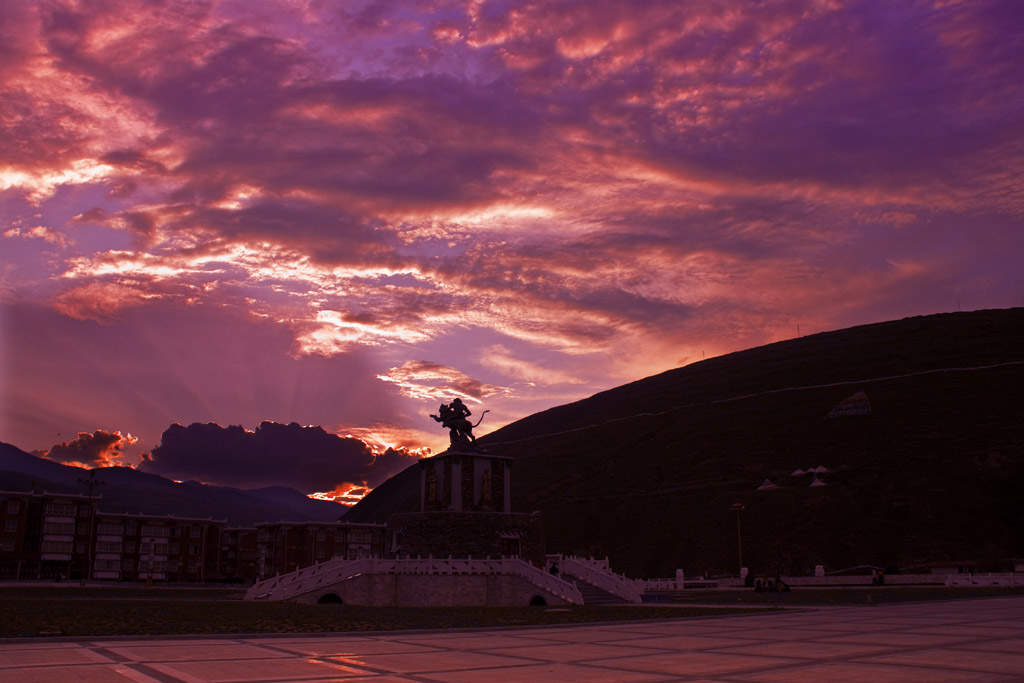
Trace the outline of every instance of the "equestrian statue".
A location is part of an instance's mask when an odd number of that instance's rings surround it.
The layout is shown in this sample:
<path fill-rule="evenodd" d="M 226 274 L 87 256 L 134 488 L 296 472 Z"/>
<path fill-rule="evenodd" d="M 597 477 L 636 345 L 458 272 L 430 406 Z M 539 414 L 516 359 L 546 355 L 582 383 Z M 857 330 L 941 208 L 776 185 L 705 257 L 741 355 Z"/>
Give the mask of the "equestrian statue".
<path fill-rule="evenodd" d="M 430 417 L 449 430 L 450 442 L 451 447 L 466 447 L 476 449 L 474 436 L 472 432 L 473 428 L 479 425 L 488 410 L 484 410 L 475 426 L 467 418 L 472 414 L 459 397 L 455 399 L 449 404 L 441 404 L 438 415 L 431 414 Z"/>

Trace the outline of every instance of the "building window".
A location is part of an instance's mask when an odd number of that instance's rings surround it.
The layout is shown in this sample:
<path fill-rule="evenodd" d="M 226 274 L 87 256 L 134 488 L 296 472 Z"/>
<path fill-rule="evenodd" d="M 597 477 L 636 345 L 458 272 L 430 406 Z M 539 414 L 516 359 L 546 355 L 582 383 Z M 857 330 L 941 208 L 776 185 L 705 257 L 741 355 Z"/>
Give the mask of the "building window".
<path fill-rule="evenodd" d="M 201 538 L 201 527 L 192 526 L 189 531 L 190 538 Z"/>
<path fill-rule="evenodd" d="M 49 534 L 70 535 L 74 534 L 75 527 L 74 523 L 64 523 L 46 522 L 43 526 L 43 530 L 44 534 Z"/>
<path fill-rule="evenodd" d="M 97 535 L 121 535 L 123 531 L 123 526 L 119 523 L 100 523 L 97 528 Z"/>
<path fill-rule="evenodd" d="M 164 526 L 148 525 L 142 525 L 141 536 L 154 537 L 162 537 L 166 538 L 170 535 L 170 531 L 168 527 Z"/>
<path fill-rule="evenodd" d="M 126 526 L 127 534 L 132 535 L 137 535 L 138 531 L 138 522 L 134 520 L 128 521 Z"/>
<path fill-rule="evenodd" d="M 195 560 L 188 560 L 187 571 L 191 573 L 194 573 L 198 571 L 198 562 Z"/>
<path fill-rule="evenodd" d="M 168 554 L 175 555 L 180 554 L 180 549 L 181 547 L 179 542 L 169 543 L 169 547 Z"/>
<path fill-rule="evenodd" d="M 78 507 L 78 515 L 82 517 L 86 517 L 90 515 L 90 506 L 85 504 L 80 504 Z"/>
<path fill-rule="evenodd" d="M 94 569 L 100 571 L 117 571 L 120 567 L 120 560 L 96 559 L 94 562 Z"/>
<path fill-rule="evenodd" d="M 326 556 L 326 549 L 321 546 L 316 548 L 315 555 L 317 559 L 324 559 Z"/>
<path fill-rule="evenodd" d="M 7 510 L 8 514 L 18 514 L 20 511 L 20 507 L 21 501 L 17 500 L 9 500 L 7 504 Z"/>
<path fill-rule="evenodd" d="M 120 553 L 122 547 L 120 541 L 97 541 L 96 546 L 96 551 L 100 553 Z"/>
<path fill-rule="evenodd" d="M 71 504 L 50 503 L 46 505 L 45 510 L 46 515 L 53 516 L 74 516 L 76 511 L 75 505 Z"/>
<path fill-rule="evenodd" d="M 75 541 L 75 553 L 80 554 L 85 554 L 87 551 L 87 543 L 84 541 Z"/>
<path fill-rule="evenodd" d="M 142 542 L 140 545 L 140 555 L 147 555 L 154 554 L 163 555 L 167 554 L 167 548 L 169 546 L 165 543 L 156 543 Z"/>
<path fill-rule="evenodd" d="M 188 554 L 191 556 L 195 556 L 199 555 L 199 544 L 189 544 L 188 549 Z"/>
<path fill-rule="evenodd" d="M 316 540 L 319 542 L 324 542 L 326 539 L 326 532 L 323 530 L 318 530 L 316 533 Z"/>
<path fill-rule="evenodd" d="M 44 540 L 42 543 L 42 552 L 49 553 L 72 553 L 72 541 L 48 541 Z"/>
<path fill-rule="evenodd" d="M 10 533 L 16 533 L 19 527 L 17 519 L 6 519 L 5 522 L 5 526 L 4 531 Z"/>
<path fill-rule="evenodd" d="M 0 551 L 9 552 L 13 552 L 15 549 L 15 539 L 2 539 L 0 542 Z"/>
<path fill-rule="evenodd" d="M 129 542 L 126 542 L 124 545 L 125 552 L 130 553 L 135 553 L 137 549 L 137 544 L 133 541 Z"/>

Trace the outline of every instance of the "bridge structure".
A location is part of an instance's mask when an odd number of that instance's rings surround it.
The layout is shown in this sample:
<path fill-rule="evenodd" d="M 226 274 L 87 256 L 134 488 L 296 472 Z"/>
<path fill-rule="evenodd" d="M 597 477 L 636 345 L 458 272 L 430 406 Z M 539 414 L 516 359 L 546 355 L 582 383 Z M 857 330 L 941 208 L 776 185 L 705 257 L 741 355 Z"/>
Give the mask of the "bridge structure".
<path fill-rule="evenodd" d="M 509 606 L 583 604 L 584 599 L 576 585 L 519 558 L 405 558 L 365 558 L 354 560 L 332 560 L 258 582 L 247 591 L 245 599 L 257 601 L 289 601 L 305 603 L 337 603 L 384 606 Z"/>

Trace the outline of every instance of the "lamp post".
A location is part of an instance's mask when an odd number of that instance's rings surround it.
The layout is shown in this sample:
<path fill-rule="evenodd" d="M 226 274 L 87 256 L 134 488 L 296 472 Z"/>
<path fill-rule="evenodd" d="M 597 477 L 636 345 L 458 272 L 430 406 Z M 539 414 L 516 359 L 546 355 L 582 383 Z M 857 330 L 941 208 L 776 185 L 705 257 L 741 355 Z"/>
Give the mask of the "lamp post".
<path fill-rule="evenodd" d="M 740 575 L 742 575 L 743 565 L 741 528 L 740 517 L 740 513 L 744 511 L 745 507 L 742 503 L 737 502 L 732 505 L 732 511 L 736 513 L 737 535 L 739 570 Z"/>
<path fill-rule="evenodd" d="M 148 538 L 149 551 L 148 562 L 148 575 L 146 583 L 146 587 L 151 587 L 154 585 L 153 580 L 153 573 L 155 558 L 155 548 L 156 538 Z"/>
<path fill-rule="evenodd" d="M 95 509 L 93 501 L 93 490 L 95 486 L 106 484 L 106 482 L 95 479 L 95 468 L 89 471 L 89 478 L 79 478 L 78 481 L 88 486 L 88 493 L 90 514 L 89 519 L 89 542 L 87 556 L 87 569 L 81 580 L 81 585 L 85 585 L 86 580 L 91 580 L 93 569 L 94 537 L 94 532 L 96 524 L 96 519 Z"/>

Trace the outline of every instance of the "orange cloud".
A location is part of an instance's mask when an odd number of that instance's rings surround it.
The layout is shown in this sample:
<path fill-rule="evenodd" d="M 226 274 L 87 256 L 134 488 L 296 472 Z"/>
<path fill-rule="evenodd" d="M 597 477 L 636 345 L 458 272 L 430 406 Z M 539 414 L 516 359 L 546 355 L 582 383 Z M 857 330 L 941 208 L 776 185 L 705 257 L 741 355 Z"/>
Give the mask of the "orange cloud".
<path fill-rule="evenodd" d="M 484 383 L 469 376 L 454 368 L 438 363 L 427 361 L 408 361 L 400 366 L 391 368 L 386 374 L 377 375 L 377 379 L 397 385 L 404 395 L 419 400 L 448 400 L 458 397 L 475 403 L 507 390 L 501 387 Z"/>
<path fill-rule="evenodd" d="M 344 505 L 349 506 L 355 505 L 372 490 L 368 487 L 364 485 L 346 483 L 337 486 L 333 489 L 329 491 L 315 492 L 307 495 L 310 498 L 331 501 Z"/>
<path fill-rule="evenodd" d="M 34 455 L 67 465 L 87 468 L 123 466 L 124 449 L 137 443 L 138 438 L 126 433 L 97 430 L 93 433 L 80 432 L 75 440 L 63 442 L 48 449 L 33 452 Z"/>
<path fill-rule="evenodd" d="M 506 416 L 562 400 L 691 360 L 805 331 L 941 309 L 963 292 L 982 306 L 1017 304 L 1024 158 L 1019 140 L 1019 15 L 1006 3 L 898 3 L 883 9 L 824 0 L 787 2 L 701 1 L 388 4 L 106 2 L 87 8 L 79 3 L 13 3 L 0 26 L 0 230 L 5 248 L 3 302 L 43 303 L 66 319 L 41 331 L 42 337 L 114 331 L 148 340 L 139 319 L 172 315 L 186 334 L 201 336 L 212 312 L 274 329 L 290 363 L 359 364 L 363 384 L 391 383 L 404 400 L 508 401 Z M 206 393 L 188 398 L 212 417 L 217 407 Z M 174 385 L 167 370 L 145 381 Z M 243 390 L 228 402 L 253 403 Z"/>

